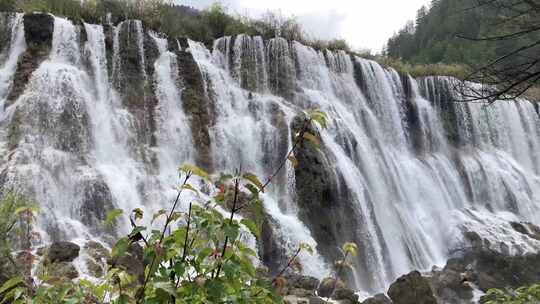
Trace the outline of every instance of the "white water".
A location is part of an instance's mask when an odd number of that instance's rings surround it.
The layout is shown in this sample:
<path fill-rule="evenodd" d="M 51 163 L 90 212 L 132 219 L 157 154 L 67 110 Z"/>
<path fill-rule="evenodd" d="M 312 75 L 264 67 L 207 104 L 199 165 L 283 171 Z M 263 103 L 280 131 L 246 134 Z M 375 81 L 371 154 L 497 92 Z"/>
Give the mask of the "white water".
<path fill-rule="evenodd" d="M 11 35 L 9 43 L 3 54 L 0 54 L 0 109 L 3 114 L 5 100 L 7 97 L 16 69 L 19 57 L 23 54 L 26 49 L 26 43 L 24 33 L 23 14 L 16 13 L 18 14 L 10 15 L 5 14 L 3 18 L 9 18 L 8 26 L 11 27 Z M 5 60 L 1 60 L 5 58 Z"/>
<path fill-rule="evenodd" d="M 352 57 L 343 52 L 319 52 L 298 43 L 277 38 L 265 42 L 259 37 L 241 36 L 217 40 L 211 52 L 200 43 L 189 41 L 189 49 L 202 73 L 205 89 L 216 111 L 210 130 L 212 157 L 216 171 L 231 171 L 238 167 L 264 177 L 275 168 L 291 145 L 289 125 L 299 111 L 320 108 L 330 116 L 329 129 L 321 131 L 324 150 L 330 163 L 329 171 L 339 178 L 340 197 L 355 210 L 356 227 L 349 227 L 335 239 L 347 238 L 358 242 L 363 253 L 356 263 L 355 277 L 358 288 L 367 291 L 382 291 L 398 276 L 413 269 L 427 269 L 444 263 L 454 250 L 463 245 L 462 231 L 473 230 L 499 248 L 505 242 L 513 253 L 538 250 L 540 244 L 514 232 L 507 221 L 529 221 L 539 224 L 540 120 L 532 104 L 523 100 L 513 103 L 496 103 L 489 107 L 479 104 L 450 104 L 443 88 L 451 86 L 448 78 L 407 79 L 408 88 L 395 71 L 384 69 L 374 62 Z M 145 34 L 140 22 L 127 21 L 114 28 L 112 50 L 107 50 L 102 26 L 86 24 L 78 28 L 66 20 L 56 17 L 52 54 L 34 73 L 23 95 L 7 109 L 3 123 L 2 144 L 6 146 L 8 126 L 19 126 L 20 134 L 12 151 L 2 151 L 2 170 L 9 186 L 22 187 L 35 196 L 43 210 L 40 225 L 44 238 L 84 240 L 101 235 L 96 223 L 84 222 L 89 215 L 84 210 L 86 186 L 101 182 L 108 188 L 114 207 L 128 211 L 140 206 L 148 213 L 168 206 L 175 193 L 178 164 L 193 163 L 198 151 L 193 147 L 190 118 L 183 109 L 182 93 L 185 84 L 179 75 L 177 55 L 169 50 L 167 39 L 154 33 Z M 157 145 L 150 147 L 135 147 L 137 118 L 123 105 L 123 97 L 113 89 L 122 81 L 120 33 L 123 26 L 135 26 L 133 41 L 137 49 L 145 86 L 153 87 L 157 102 L 154 115 L 156 126 L 154 133 Z M 277 224 L 273 230 L 283 248 L 291 254 L 301 242 L 318 246 L 309 222 L 299 220 L 299 207 L 296 203 L 294 169 L 289 165 L 263 196 L 265 209 Z M 25 49 L 20 15 L 14 20 L 8 59 L 3 65 L 0 97 L 7 95 L 18 57 Z M 326 253 L 318 250 L 314 255 L 302 254 L 301 259 L 305 273 L 323 278 L 331 271 Z M 152 42 L 158 50 L 152 74 L 145 64 L 151 59 L 143 47 Z M 156 157 L 155 165 L 142 161 L 138 151 L 143 148 Z M 449 131 L 445 119 L 450 108 L 457 114 L 455 124 Z M 458 143 L 448 141 L 447 132 L 457 130 Z M 80 30 L 86 31 L 87 41 L 79 46 Z M 332 224 L 342 219 L 327 218 Z M 112 60 L 110 74 L 107 60 Z"/>

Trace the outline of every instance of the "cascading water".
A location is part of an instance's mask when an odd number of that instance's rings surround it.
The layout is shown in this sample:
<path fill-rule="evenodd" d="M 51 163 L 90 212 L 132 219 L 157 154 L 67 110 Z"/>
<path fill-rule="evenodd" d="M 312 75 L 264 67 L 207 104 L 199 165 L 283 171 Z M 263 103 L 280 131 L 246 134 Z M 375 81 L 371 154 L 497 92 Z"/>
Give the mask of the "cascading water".
<path fill-rule="evenodd" d="M 304 254 L 300 257 L 305 273 L 321 278 L 329 274 L 339 245 L 350 240 L 358 243 L 360 250 L 353 277 L 359 290 L 381 291 L 400 274 L 441 264 L 463 243 L 463 231 L 473 231 L 490 241 L 496 251 L 504 246 L 514 253 L 538 250 L 540 242 L 525 239 L 511 229 L 507 221 L 528 221 L 538 224 L 540 201 L 540 155 L 540 119 L 532 104 L 522 99 L 513 103 L 498 102 L 492 105 L 453 103 L 452 78 L 432 77 L 416 80 L 344 52 L 317 51 L 299 43 L 277 38 L 266 41 L 259 37 L 240 36 L 220 38 L 211 50 L 193 40 L 183 43 L 144 30 L 140 22 L 127 20 L 113 27 L 87 24 L 78 27 L 66 19 L 55 18 L 51 52 L 33 73 L 22 95 L 7 105 L 1 124 L 3 189 L 18 188 L 35 198 L 42 208 L 39 224 L 44 241 L 107 238 L 99 223 L 108 210 L 143 208 L 148 213 L 166 207 L 175 193 L 178 164 L 196 162 L 200 153 L 196 144 L 202 130 L 208 130 L 210 161 L 215 171 L 231 171 L 238 167 L 265 177 L 277 167 L 293 144 L 291 128 L 301 111 L 320 108 L 330 116 L 328 129 L 319 131 L 323 143 L 306 172 L 326 172 L 317 179 L 325 189 L 317 201 L 310 201 L 319 190 L 297 178 L 303 172 L 289 163 L 262 197 L 274 240 L 285 257 L 301 243 L 309 243 L 317 249 L 314 255 Z M 4 100 L 13 86 L 19 58 L 25 51 L 23 15 L 10 15 L 10 42 L 0 56 L 0 100 Z M 195 79 L 200 79 L 202 93 L 211 103 L 211 118 L 206 126 L 200 126 L 199 112 L 184 93 L 192 87 Z M 186 56 L 191 56 L 197 68 L 187 71 Z M 123 234 L 128 227 L 118 227 Z"/>
<path fill-rule="evenodd" d="M 15 72 L 18 60 L 26 48 L 26 44 L 24 34 L 23 14 L 2 14 L 0 17 L 7 19 L 7 26 L 11 34 L 7 46 L 4 50 L 0 49 L 0 106 L 3 112 L 5 100 Z"/>

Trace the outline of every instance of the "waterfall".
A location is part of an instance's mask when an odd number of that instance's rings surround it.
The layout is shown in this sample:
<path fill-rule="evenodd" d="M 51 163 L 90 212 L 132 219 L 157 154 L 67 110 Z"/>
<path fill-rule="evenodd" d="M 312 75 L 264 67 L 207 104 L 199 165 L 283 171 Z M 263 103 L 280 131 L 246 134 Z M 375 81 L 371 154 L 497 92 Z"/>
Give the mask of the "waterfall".
<path fill-rule="evenodd" d="M 38 225 L 43 241 L 99 239 L 106 242 L 112 235 L 128 232 L 129 224 L 126 220 L 111 233 L 100 225 L 106 213 L 116 207 L 128 211 L 140 207 L 148 214 L 169 206 L 176 193 L 178 165 L 206 160 L 215 173 L 239 168 L 265 178 L 280 164 L 294 143 L 294 122 L 303 112 L 318 108 L 329 114 L 328 129 L 314 130 L 321 139 L 321 147 L 299 169 L 288 163 L 262 196 L 269 246 L 259 246 L 259 255 L 273 264 L 293 253 L 301 242 L 315 247 L 315 254 L 301 253 L 300 260 L 305 274 L 322 278 L 332 273 L 332 266 L 343 242 L 356 242 L 360 249 L 351 274 L 357 289 L 369 292 L 383 291 L 396 277 L 413 269 L 426 270 L 443 263 L 465 244 L 463 233 L 473 231 L 490 242 L 493 250 L 507 250 L 513 254 L 539 250 L 540 242 L 527 239 L 513 230 L 508 221 L 528 221 L 540 225 L 540 119 L 533 104 L 523 99 L 489 105 L 453 102 L 457 97 L 451 77 L 413 78 L 342 51 L 316 50 L 297 42 L 277 38 L 266 40 L 245 35 L 219 38 L 210 50 L 202 43 L 165 36 L 146 30 L 140 21 L 127 20 L 114 25 L 74 24 L 66 19 L 54 17 L 54 31 L 49 52 L 30 77 L 21 96 L 6 105 L 0 124 L 0 178 L 4 189 L 19 189 L 37 201 L 41 209 Z M 9 44 L 0 45 L 0 103 L 12 90 L 26 48 L 23 14 L 0 15 L 9 19 Z M 316 172 L 312 185 L 301 179 Z M 246 238 L 255 249 L 255 238 Z M 185 199 L 201 200 L 195 194 Z"/>
<path fill-rule="evenodd" d="M 26 48 L 26 44 L 24 34 L 23 14 L 18 13 L 13 15 L 7 14 L 1 14 L 2 18 L 8 18 L 8 26 L 11 34 L 9 40 L 8 45 L 4 50 L 0 49 L 0 107 L 3 112 L 5 100 L 16 70 L 18 60 Z"/>

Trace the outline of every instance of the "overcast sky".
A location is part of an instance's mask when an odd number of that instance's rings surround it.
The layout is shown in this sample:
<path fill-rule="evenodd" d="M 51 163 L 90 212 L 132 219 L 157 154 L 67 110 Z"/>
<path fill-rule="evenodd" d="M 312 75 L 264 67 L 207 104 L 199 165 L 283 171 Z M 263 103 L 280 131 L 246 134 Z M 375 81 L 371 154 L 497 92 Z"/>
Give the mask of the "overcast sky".
<path fill-rule="evenodd" d="M 304 25 L 307 32 L 312 35 L 323 39 L 338 38 L 345 38 L 354 48 L 367 48 L 379 53 L 386 41 L 408 21 L 414 18 L 418 9 L 424 4 L 428 4 L 430 0 L 220 0 L 229 10 L 229 11 L 256 16 L 268 10 L 280 10 L 284 16 L 296 15 Z M 198 8 L 205 8 L 216 0 L 175 0 L 176 2 Z"/>

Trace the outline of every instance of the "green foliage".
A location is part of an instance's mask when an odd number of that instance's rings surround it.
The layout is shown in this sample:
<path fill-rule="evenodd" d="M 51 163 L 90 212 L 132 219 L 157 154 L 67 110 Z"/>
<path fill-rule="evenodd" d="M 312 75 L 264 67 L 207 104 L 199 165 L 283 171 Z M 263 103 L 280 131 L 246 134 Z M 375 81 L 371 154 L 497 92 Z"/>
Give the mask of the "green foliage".
<path fill-rule="evenodd" d="M 377 57 L 375 60 L 384 67 L 392 68 L 398 72 L 405 75 L 408 74 L 414 77 L 436 76 L 452 76 L 460 79 L 464 79 L 470 74 L 470 69 L 468 66 L 460 64 L 445 64 L 441 63 L 435 64 L 413 64 L 405 62 L 401 60 L 388 57 Z"/>
<path fill-rule="evenodd" d="M 540 300 L 540 284 L 535 284 L 527 287 L 522 287 L 515 290 L 508 290 L 492 289 L 487 292 L 486 297 L 488 300 L 485 304 L 525 304 L 538 303 Z"/>
<path fill-rule="evenodd" d="M 105 220 L 104 221 L 104 225 L 110 227 L 114 225 L 118 217 L 119 217 L 123 214 L 123 210 L 119 209 L 114 209 L 108 213 Z M 134 211 L 135 213 L 135 210 Z"/>

